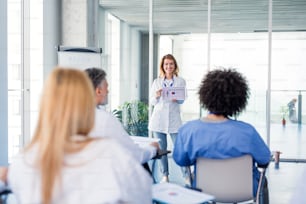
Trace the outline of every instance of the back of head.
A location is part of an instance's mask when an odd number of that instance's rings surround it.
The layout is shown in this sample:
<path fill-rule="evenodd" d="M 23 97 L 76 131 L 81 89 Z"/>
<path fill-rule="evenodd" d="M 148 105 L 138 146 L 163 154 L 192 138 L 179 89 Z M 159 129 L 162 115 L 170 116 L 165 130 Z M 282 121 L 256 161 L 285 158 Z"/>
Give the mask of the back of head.
<path fill-rule="evenodd" d="M 45 85 L 41 101 L 41 105 L 39 121 L 39 125 L 45 127 L 60 128 L 61 131 L 66 130 L 67 134 L 67 138 L 75 134 L 87 135 L 93 126 L 94 118 L 94 94 L 91 83 L 86 74 L 79 70 L 66 68 L 56 67 L 49 76 L 45 84 Z"/>
<path fill-rule="evenodd" d="M 102 81 L 106 79 L 106 73 L 103 69 L 95 68 L 89 68 L 85 70 L 85 71 L 91 80 L 91 81 L 93 85 L 95 90 L 99 85 L 100 85 Z"/>
<path fill-rule="evenodd" d="M 41 174 L 42 186 L 42 193 L 43 203 L 49 203 L 52 196 L 52 191 L 54 184 L 60 177 L 61 167 L 62 169 L 64 155 L 68 152 L 73 152 L 78 151 L 85 146 L 80 143 L 75 144 L 71 138 L 75 135 L 83 135 L 85 139 L 83 143 L 86 143 L 87 135 L 93 127 L 94 123 L 95 106 L 94 95 L 91 83 L 86 74 L 82 71 L 74 69 L 56 67 L 51 73 L 46 81 L 41 100 L 41 104 L 38 123 L 33 139 L 28 147 L 30 148 L 35 144 L 37 144 L 39 153 L 37 164 Z"/>
<path fill-rule="evenodd" d="M 240 73 L 233 69 L 225 69 L 221 68 L 208 72 L 202 80 L 200 88 L 198 92 L 201 105 L 208 110 L 208 111 L 217 115 L 222 115 L 226 117 L 231 116 L 236 116 L 244 110 L 247 104 L 249 96 L 249 89 L 247 81 L 244 76 Z"/>

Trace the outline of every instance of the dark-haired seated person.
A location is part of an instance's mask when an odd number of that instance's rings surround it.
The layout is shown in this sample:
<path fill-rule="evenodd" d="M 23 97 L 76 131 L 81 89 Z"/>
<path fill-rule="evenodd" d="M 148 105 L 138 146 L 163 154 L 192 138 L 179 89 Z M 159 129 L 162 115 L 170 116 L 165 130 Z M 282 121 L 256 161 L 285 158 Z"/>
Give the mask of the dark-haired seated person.
<path fill-rule="evenodd" d="M 238 116 L 246 107 L 249 96 L 249 89 L 248 84 L 244 76 L 233 69 L 218 69 L 208 72 L 202 81 L 198 92 L 201 105 L 209 111 L 207 115 L 200 119 L 190 121 L 185 124 L 179 129 L 178 134 L 174 148 L 173 157 L 176 163 L 181 166 L 185 166 L 194 165 L 198 157 L 221 159 L 237 157 L 247 154 L 253 156 L 253 194 L 256 195 L 260 174 L 255 164 L 266 166 L 269 164 L 271 152 L 259 134 L 253 126 L 245 122 L 232 119 L 230 117 Z M 269 203 L 267 185 L 265 191 L 265 203 Z"/>
<path fill-rule="evenodd" d="M 108 83 L 106 77 L 106 73 L 103 69 L 97 68 L 89 68 L 84 71 L 89 77 L 92 83 L 95 94 L 96 107 L 95 112 L 95 124 L 93 129 L 89 135 L 93 137 L 110 137 L 116 140 L 127 149 L 135 158 L 138 161 L 142 164 L 144 164 L 154 157 L 157 153 L 159 149 L 159 145 L 158 142 L 153 142 L 143 148 L 134 143 L 135 142 L 131 139 L 121 123 L 113 114 L 100 107 L 102 105 L 106 105 L 108 102 Z"/>

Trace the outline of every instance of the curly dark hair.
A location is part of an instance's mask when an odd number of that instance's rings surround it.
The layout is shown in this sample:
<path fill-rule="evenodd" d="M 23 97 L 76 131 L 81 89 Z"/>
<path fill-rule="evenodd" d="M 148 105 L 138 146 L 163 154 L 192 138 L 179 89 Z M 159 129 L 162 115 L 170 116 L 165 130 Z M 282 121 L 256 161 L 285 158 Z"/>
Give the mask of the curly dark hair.
<path fill-rule="evenodd" d="M 100 85 L 102 81 L 106 79 L 106 73 L 103 69 L 97 68 L 87 68 L 85 71 L 89 77 L 93 84 L 95 90 L 99 85 Z"/>
<path fill-rule="evenodd" d="M 240 114 L 246 107 L 249 96 L 249 90 L 248 83 L 245 77 L 234 69 L 230 69 L 220 68 L 221 69 L 214 70 L 207 73 L 202 81 L 198 92 L 201 105 L 205 108 L 210 112 L 217 115 L 222 115 L 226 117 L 231 116 L 236 116 Z"/>

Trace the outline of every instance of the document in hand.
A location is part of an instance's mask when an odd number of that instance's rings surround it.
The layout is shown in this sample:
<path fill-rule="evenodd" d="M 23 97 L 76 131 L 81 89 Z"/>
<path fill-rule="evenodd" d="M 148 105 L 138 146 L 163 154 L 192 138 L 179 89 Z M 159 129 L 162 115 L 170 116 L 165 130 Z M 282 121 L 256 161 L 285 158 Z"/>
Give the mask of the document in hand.
<path fill-rule="evenodd" d="M 203 203 L 214 200 L 214 196 L 200 192 L 186 188 L 182 186 L 176 184 L 168 183 L 161 183 L 157 184 L 153 184 L 153 200 L 158 202 L 165 203 L 173 204 L 180 203 L 190 203 L 188 204 L 195 203 Z"/>
<path fill-rule="evenodd" d="M 170 100 L 174 99 L 179 100 L 185 100 L 186 93 L 185 88 L 185 87 L 164 87 L 162 90 L 162 96 L 164 100 Z"/>
<path fill-rule="evenodd" d="M 153 138 L 138 136 L 130 136 L 131 138 L 134 142 L 135 143 L 141 147 L 144 147 L 149 145 L 153 142 L 159 142 L 159 139 L 157 138 Z"/>

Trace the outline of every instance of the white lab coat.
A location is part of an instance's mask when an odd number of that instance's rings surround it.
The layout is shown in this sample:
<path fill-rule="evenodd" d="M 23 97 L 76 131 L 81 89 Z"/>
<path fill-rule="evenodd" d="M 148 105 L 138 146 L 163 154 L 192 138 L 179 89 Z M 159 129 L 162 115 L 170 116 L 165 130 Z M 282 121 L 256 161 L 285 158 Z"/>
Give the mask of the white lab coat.
<path fill-rule="evenodd" d="M 152 85 L 150 93 L 150 104 L 154 106 L 153 112 L 149 122 L 149 130 L 157 132 L 161 132 L 166 134 L 171 133 L 177 133 L 177 132 L 179 128 L 182 124 L 180 108 L 180 104 L 176 102 L 169 101 L 163 100 L 163 96 L 156 100 L 156 91 L 157 91 L 163 88 L 164 78 L 165 77 L 160 77 L 155 79 Z M 186 89 L 186 83 L 184 79 L 183 78 L 174 76 L 173 79 L 173 87 L 185 87 Z"/>
<path fill-rule="evenodd" d="M 120 144 L 130 151 L 135 158 L 142 164 L 147 162 L 151 159 L 156 155 L 156 148 L 150 145 L 144 147 L 140 147 L 136 144 L 134 142 L 129 136 L 129 135 L 125 130 L 123 126 L 120 122 L 112 113 L 108 112 L 102 108 L 100 109 L 96 108 L 95 117 L 95 124 L 93 129 L 89 134 L 90 136 L 95 137 L 108 137 L 116 139 Z"/>
<path fill-rule="evenodd" d="M 152 194 L 151 190 L 152 184 L 152 179 L 148 173 L 134 157 L 115 141 L 111 139 L 104 138 L 91 143 L 80 152 L 74 154 L 66 155 L 64 159 L 65 166 L 63 166 L 62 175 L 62 183 L 55 185 L 54 192 L 52 198 L 52 204 L 62 203 L 69 204 L 78 204 L 108 203 L 112 204 L 117 203 L 152 203 Z M 37 146 L 31 149 L 31 150 L 19 155 L 12 161 L 8 175 L 8 182 L 19 204 L 38 204 L 42 203 L 41 198 L 41 178 L 38 170 L 34 163 L 38 155 Z"/>
<path fill-rule="evenodd" d="M 6 185 L 5 185 L 4 181 L 0 180 L 0 192 L 4 191 L 6 189 Z"/>

